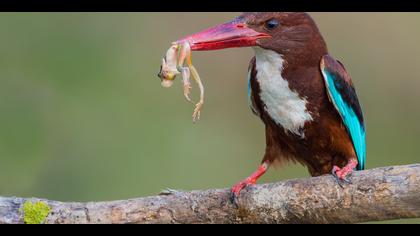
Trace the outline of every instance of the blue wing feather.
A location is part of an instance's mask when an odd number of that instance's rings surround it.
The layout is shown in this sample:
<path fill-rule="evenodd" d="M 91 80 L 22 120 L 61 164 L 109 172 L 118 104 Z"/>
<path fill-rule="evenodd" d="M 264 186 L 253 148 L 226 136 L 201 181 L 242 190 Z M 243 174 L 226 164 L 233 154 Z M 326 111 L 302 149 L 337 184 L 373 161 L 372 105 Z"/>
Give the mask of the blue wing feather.
<path fill-rule="evenodd" d="M 328 55 L 327 55 L 322 58 L 321 65 L 321 69 L 326 85 L 329 98 L 339 113 L 351 137 L 358 161 L 357 169 L 362 171 L 365 167 L 366 161 L 366 134 L 362 112 L 354 88 L 348 75 L 341 63 L 340 63 Z"/>

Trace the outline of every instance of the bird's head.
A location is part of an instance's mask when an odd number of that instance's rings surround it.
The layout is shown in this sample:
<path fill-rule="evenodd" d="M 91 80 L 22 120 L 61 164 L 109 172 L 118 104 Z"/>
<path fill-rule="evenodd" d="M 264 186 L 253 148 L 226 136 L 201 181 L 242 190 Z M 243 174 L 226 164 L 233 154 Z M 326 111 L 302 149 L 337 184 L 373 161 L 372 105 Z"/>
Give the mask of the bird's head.
<path fill-rule="evenodd" d="M 202 31 L 183 38 L 177 41 L 178 43 L 187 41 L 190 45 L 192 51 L 215 50 L 238 47 L 259 47 L 275 51 L 283 55 L 302 55 L 313 52 L 317 50 L 326 51 L 326 47 L 321 35 L 316 25 L 312 19 L 308 14 L 304 13 L 270 12 L 261 12 L 257 13 L 244 13 L 238 17 L 231 21 Z"/>

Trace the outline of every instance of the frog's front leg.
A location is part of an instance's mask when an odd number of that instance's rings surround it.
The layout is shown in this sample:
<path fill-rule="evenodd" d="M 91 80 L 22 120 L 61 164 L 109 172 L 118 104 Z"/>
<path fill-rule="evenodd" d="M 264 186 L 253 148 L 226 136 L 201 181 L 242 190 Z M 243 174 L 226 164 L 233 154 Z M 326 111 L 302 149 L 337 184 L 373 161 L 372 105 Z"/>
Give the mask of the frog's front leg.
<path fill-rule="evenodd" d="M 192 101 L 189 95 L 190 95 L 191 89 L 190 75 L 190 70 L 188 66 L 184 66 L 185 59 L 186 60 L 190 61 L 191 59 L 190 60 L 191 51 L 188 43 L 183 43 L 185 44 L 179 45 L 179 53 L 177 66 L 177 70 L 181 72 L 183 85 L 183 93 L 186 100 L 192 103 Z"/>

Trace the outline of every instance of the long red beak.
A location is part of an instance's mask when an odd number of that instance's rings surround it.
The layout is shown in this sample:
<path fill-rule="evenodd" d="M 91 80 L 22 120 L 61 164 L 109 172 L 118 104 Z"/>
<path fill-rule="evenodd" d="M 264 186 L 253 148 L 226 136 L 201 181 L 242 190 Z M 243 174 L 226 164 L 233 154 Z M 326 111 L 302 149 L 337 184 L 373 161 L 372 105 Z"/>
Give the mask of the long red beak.
<path fill-rule="evenodd" d="M 237 47 L 242 47 L 257 46 L 257 39 L 272 37 L 265 33 L 258 32 L 248 27 L 244 21 L 240 18 L 233 20 L 233 21 L 216 26 L 191 35 L 176 41 L 176 43 L 182 43 L 187 41 L 190 44 L 191 50 L 197 51 L 208 50 L 214 50 Z"/>

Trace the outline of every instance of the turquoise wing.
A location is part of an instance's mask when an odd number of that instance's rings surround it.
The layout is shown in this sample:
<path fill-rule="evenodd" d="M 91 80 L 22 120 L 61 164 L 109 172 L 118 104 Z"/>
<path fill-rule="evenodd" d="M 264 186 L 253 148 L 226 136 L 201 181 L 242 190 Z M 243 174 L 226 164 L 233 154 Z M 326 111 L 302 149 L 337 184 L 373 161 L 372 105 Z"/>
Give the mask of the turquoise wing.
<path fill-rule="evenodd" d="M 362 171 L 365 167 L 366 161 L 366 137 L 365 126 L 361 107 L 358 100 L 357 95 L 351 80 L 343 65 L 338 61 L 326 54 L 321 60 L 321 70 L 326 85 L 326 89 L 330 100 L 340 115 L 343 122 L 352 140 L 358 161 L 357 169 Z"/>

